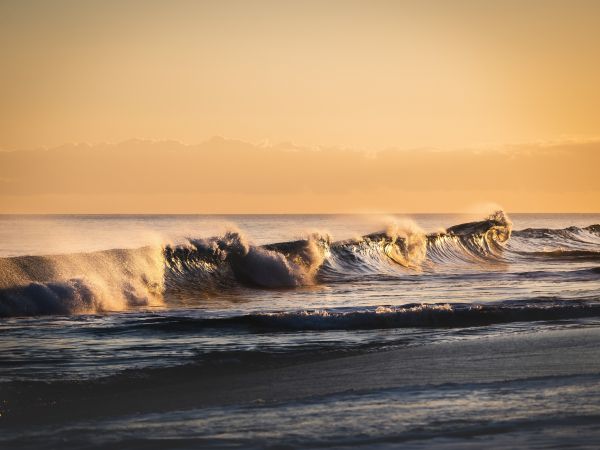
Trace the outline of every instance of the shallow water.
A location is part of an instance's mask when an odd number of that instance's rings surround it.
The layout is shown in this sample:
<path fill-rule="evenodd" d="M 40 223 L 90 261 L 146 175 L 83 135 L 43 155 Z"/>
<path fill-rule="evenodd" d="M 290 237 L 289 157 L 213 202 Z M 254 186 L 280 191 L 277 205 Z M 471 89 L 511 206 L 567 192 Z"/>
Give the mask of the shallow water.
<path fill-rule="evenodd" d="M 487 220 L 483 217 L 450 215 L 383 216 L 0 216 L 0 389 L 13 395 L 19 383 L 34 383 L 83 382 L 121 377 L 152 377 L 156 371 L 190 366 L 198 370 L 242 371 L 363 354 L 377 354 L 405 348 L 580 329 L 600 328 L 600 226 L 600 215 L 543 215 L 519 214 Z M 589 429 L 594 417 L 600 417 L 596 374 L 574 375 L 539 380 L 535 377 L 503 383 L 388 389 L 257 406 L 225 406 L 110 418 L 94 424 L 66 422 L 52 432 L 55 439 L 101 446 L 144 442 L 148 438 L 177 440 L 172 446 L 196 445 L 258 447 L 279 444 L 294 446 L 384 446 L 402 442 L 417 446 L 422 439 L 435 440 L 436 445 L 465 447 L 465 435 L 476 445 L 480 436 L 492 436 L 496 447 L 509 446 L 510 440 L 543 447 L 577 434 L 581 446 L 600 437 Z M 16 446 L 40 446 L 26 429 L 8 438 Z M 92 440 L 92 428 L 112 429 L 110 437 Z M 555 428 L 555 435 L 536 431 Z"/>

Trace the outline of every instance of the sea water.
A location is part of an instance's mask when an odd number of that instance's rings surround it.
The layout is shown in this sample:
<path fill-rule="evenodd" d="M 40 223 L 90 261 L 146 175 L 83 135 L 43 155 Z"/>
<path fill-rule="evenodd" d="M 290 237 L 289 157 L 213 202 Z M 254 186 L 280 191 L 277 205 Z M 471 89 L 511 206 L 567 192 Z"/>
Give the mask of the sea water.
<path fill-rule="evenodd" d="M 597 420 L 600 416 L 600 376 L 584 357 L 576 357 L 581 341 L 575 339 L 570 372 L 533 371 L 490 381 L 389 383 L 355 392 L 341 384 L 338 392 L 257 403 L 247 401 L 154 408 L 131 414 L 105 414 L 93 421 L 59 420 L 51 426 L 43 419 L 29 426 L 23 401 L 33 396 L 59 396 L 78 386 L 91 390 L 117 382 L 174 377 L 178 383 L 192 383 L 205 373 L 243 373 L 321 361 L 359 361 L 354 357 L 392 355 L 395 350 L 483 342 L 498 344 L 519 336 L 565 336 L 574 330 L 597 330 L 600 323 L 600 214 L 506 214 L 500 211 L 489 216 L 431 215 L 61 216 L 0 216 L 0 428 L 7 447 L 106 446 L 147 446 L 148 439 L 171 443 L 167 447 L 209 446 L 242 447 L 372 446 L 442 447 L 538 445 L 597 445 Z M 538 357 L 519 354 L 526 363 Z M 457 364 L 475 364 L 470 356 Z"/>

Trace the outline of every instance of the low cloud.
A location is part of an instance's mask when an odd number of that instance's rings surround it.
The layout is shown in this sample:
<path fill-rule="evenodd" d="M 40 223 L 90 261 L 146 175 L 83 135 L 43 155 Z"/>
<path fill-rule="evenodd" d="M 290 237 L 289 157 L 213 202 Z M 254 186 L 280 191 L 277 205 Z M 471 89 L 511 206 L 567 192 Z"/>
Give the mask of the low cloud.
<path fill-rule="evenodd" d="M 199 145 L 185 145 L 179 142 L 131 140 L 116 144 L 82 145 L 65 145 L 54 149 L 0 152 L 0 195 L 3 212 L 111 212 L 106 199 L 114 198 L 119 212 L 138 211 L 140 199 L 159 197 L 170 203 L 185 198 L 181 205 L 156 205 L 147 212 L 333 212 L 375 209 L 386 209 L 392 212 L 403 211 L 403 205 L 422 205 L 420 211 L 439 211 L 478 201 L 496 201 L 514 209 L 526 209 L 525 198 L 531 205 L 530 210 L 540 209 L 558 211 L 599 211 L 600 177 L 596 174 L 600 163 L 600 141 L 513 145 L 493 149 L 438 151 L 430 149 L 396 150 L 369 152 L 344 149 L 310 149 L 291 144 L 252 144 L 237 140 L 214 138 Z M 218 207 L 220 201 L 229 203 L 228 208 Z M 549 206 L 553 195 L 557 199 L 554 207 Z M 339 201 L 329 207 L 321 202 L 334 202 Z M 127 197 L 137 204 L 127 205 Z"/>

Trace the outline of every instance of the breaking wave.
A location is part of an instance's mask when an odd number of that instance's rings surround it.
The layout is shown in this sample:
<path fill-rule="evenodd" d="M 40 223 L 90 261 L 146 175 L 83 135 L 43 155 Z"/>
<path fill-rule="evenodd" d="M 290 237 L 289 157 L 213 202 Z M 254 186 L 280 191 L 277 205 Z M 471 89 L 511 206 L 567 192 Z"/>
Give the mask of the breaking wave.
<path fill-rule="evenodd" d="M 196 332 L 208 329 L 228 329 L 253 332 L 292 331 L 365 330 L 375 329 L 445 327 L 449 328 L 478 326 L 517 322 L 543 321 L 600 317 L 600 298 L 581 300 L 567 300 L 542 298 L 519 301 L 509 301 L 496 304 L 436 303 L 407 304 L 399 306 L 382 306 L 364 309 L 344 308 L 290 311 L 250 314 L 227 317 L 208 318 L 186 317 L 159 317 L 132 324 L 131 328 L 142 328 L 148 330 L 179 333 L 189 331 Z"/>
<path fill-rule="evenodd" d="M 163 297 L 165 273 L 161 248 L 145 248 L 131 250 L 112 250 L 89 253 L 49 256 L 25 256 L 0 259 L 0 316 L 27 316 L 51 314 L 80 314 L 123 310 L 131 307 L 148 306 L 157 306 L 163 304 Z"/>
<path fill-rule="evenodd" d="M 232 230 L 220 236 L 203 239 L 190 239 L 183 245 L 111 250 L 89 253 L 49 256 L 29 256 L 0 258 L 0 317 L 58 314 L 85 314 L 124 310 L 134 307 L 160 307 L 177 298 L 188 298 L 195 301 L 244 286 L 269 289 L 291 288 L 321 283 L 344 282 L 349 277 L 369 275 L 411 276 L 426 272 L 450 271 L 539 258 L 600 261 L 600 225 L 594 225 L 584 228 L 571 227 L 563 230 L 529 229 L 513 232 L 511 221 L 500 211 L 483 220 L 456 225 L 442 232 L 427 234 L 411 223 L 396 224 L 383 231 L 344 241 L 334 241 L 327 235 L 314 234 L 305 239 L 259 246 L 251 244 L 240 231 Z M 387 316 L 377 315 L 377 322 Z"/>
<path fill-rule="evenodd" d="M 527 258 L 544 259 L 551 261 L 600 261 L 600 225 L 595 224 L 585 227 L 570 227 L 562 229 L 531 228 L 519 231 L 515 231 L 509 249 L 518 256 Z"/>

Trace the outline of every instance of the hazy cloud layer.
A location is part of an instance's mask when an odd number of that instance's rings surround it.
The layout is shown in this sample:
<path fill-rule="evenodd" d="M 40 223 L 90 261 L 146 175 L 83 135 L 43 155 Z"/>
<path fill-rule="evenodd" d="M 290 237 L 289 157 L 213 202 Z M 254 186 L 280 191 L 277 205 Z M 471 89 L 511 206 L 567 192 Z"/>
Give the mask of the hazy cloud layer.
<path fill-rule="evenodd" d="M 385 210 L 391 212 L 414 211 L 456 211 L 474 202 L 495 201 L 512 210 L 599 211 L 600 178 L 597 173 L 600 163 L 600 142 L 513 146 L 492 150 L 389 150 L 373 153 L 341 149 L 314 150 L 286 144 L 259 146 L 239 141 L 214 138 L 202 144 L 190 146 L 171 141 L 156 142 L 133 140 L 117 144 L 85 145 L 69 145 L 47 150 L 0 152 L 0 195 L 3 212 L 298 212 Z"/>

